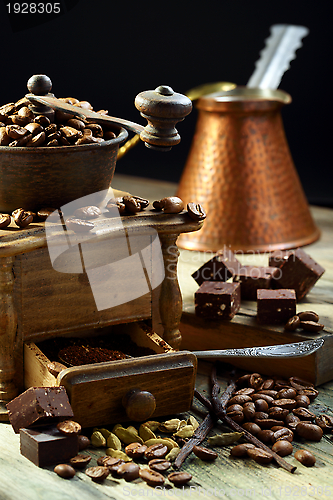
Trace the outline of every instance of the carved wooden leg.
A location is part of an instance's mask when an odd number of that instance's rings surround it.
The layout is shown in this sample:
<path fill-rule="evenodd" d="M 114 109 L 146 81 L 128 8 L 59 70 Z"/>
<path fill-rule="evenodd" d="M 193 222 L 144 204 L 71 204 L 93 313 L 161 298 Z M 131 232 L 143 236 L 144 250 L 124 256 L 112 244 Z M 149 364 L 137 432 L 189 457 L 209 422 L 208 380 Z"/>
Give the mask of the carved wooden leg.
<path fill-rule="evenodd" d="M 178 234 L 159 234 L 161 243 L 165 269 L 165 277 L 162 283 L 160 299 L 160 316 L 164 331 L 163 336 L 164 340 L 170 344 L 173 348 L 178 349 L 181 343 L 181 335 L 179 328 L 182 312 L 182 298 L 177 275 L 177 267 L 179 251 L 176 245 Z"/>
<path fill-rule="evenodd" d="M 0 420 L 6 420 L 7 416 L 6 403 L 17 396 L 17 389 L 15 385 L 15 358 L 14 354 L 17 325 L 17 316 L 14 306 L 12 293 L 14 282 L 14 277 L 12 269 L 15 257 L 2 257 L 0 260 Z"/>

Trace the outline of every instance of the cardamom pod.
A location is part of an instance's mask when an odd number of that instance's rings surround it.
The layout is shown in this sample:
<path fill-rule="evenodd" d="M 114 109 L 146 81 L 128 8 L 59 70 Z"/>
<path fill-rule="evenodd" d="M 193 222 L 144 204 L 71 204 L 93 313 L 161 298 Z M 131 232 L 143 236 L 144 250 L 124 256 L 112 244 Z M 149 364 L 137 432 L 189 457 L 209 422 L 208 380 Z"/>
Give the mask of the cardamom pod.
<path fill-rule="evenodd" d="M 146 424 L 147 423 L 144 423 L 140 425 L 139 430 L 139 435 L 143 440 L 144 442 L 150 439 L 156 439 L 156 435 L 154 433 Z"/>
<path fill-rule="evenodd" d="M 156 421 L 147 421 L 142 425 L 144 425 L 150 429 L 151 431 L 155 432 L 158 428 L 160 424 L 160 422 Z"/>
<path fill-rule="evenodd" d="M 172 433 L 177 432 L 180 422 L 181 422 L 180 419 L 176 418 L 175 419 L 171 419 L 161 423 L 158 428 L 159 431 L 161 432 L 168 433 Z"/>
<path fill-rule="evenodd" d="M 115 429 L 114 428 L 114 433 L 123 443 L 127 445 L 132 443 L 134 442 L 138 442 L 143 445 L 143 439 L 139 436 L 137 431 L 134 427 L 130 426 L 126 429 L 120 426 Z"/>
<path fill-rule="evenodd" d="M 120 450 L 116 450 L 112 448 L 107 448 L 106 451 L 106 455 L 110 456 L 111 457 L 121 459 L 125 461 L 125 462 L 129 462 L 133 460 L 132 459 L 126 455 L 127 454 Z"/>
<path fill-rule="evenodd" d="M 177 431 L 177 432 L 173 434 L 174 436 L 182 438 L 190 438 L 192 437 L 194 433 L 194 429 L 192 425 L 186 425 L 182 427 Z"/>
<path fill-rule="evenodd" d="M 157 438 L 155 439 L 150 439 L 144 443 L 147 447 L 148 447 L 155 444 L 162 444 L 166 446 L 167 446 L 169 451 L 174 447 L 172 442 L 167 438 Z"/>
<path fill-rule="evenodd" d="M 106 440 L 104 436 L 103 436 L 101 432 L 96 430 L 96 431 L 93 432 L 91 438 L 91 442 L 92 446 L 97 447 L 95 448 L 102 447 L 106 447 Z"/>
<path fill-rule="evenodd" d="M 196 419 L 196 418 L 191 415 L 187 420 L 187 424 L 190 425 L 192 425 L 195 431 L 199 426 L 200 425 L 199 423 Z"/>
<path fill-rule="evenodd" d="M 176 458 L 180 452 L 180 448 L 178 447 L 179 448 L 173 447 L 167 455 L 166 454 L 165 460 L 168 460 L 169 462 L 173 462 Z"/>
<path fill-rule="evenodd" d="M 216 446 L 223 446 L 228 445 L 234 442 L 239 440 L 244 434 L 243 432 L 233 432 L 229 433 L 218 434 L 208 438 L 208 444 L 213 447 Z"/>
<path fill-rule="evenodd" d="M 116 450 L 121 450 L 121 442 L 119 438 L 113 433 L 110 432 L 108 437 L 107 440 L 107 447 Z"/>

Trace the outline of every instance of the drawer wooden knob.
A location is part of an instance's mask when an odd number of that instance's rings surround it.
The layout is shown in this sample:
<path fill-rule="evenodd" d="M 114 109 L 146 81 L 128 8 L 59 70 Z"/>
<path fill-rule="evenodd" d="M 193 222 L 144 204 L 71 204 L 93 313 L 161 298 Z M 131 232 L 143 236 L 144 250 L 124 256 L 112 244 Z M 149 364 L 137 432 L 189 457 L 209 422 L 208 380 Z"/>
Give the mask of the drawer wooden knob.
<path fill-rule="evenodd" d="M 123 398 L 122 403 L 130 420 L 137 421 L 143 421 L 151 417 L 154 412 L 156 408 L 156 401 L 154 396 L 150 392 L 137 389 L 131 389 Z"/>

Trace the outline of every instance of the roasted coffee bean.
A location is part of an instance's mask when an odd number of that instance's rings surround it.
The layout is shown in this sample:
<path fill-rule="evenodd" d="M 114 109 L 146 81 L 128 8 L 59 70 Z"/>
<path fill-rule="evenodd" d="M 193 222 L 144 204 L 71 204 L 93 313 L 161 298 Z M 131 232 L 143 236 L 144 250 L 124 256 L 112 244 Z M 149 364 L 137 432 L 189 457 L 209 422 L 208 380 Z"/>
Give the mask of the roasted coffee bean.
<path fill-rule="evenodd" d="M 194 446 L 193 448 L 193 452 L 196 456 L 202 460 L 207 461 L 211 461 L 215 460 L 218 456 L 218 454 L 212 450 L 201 446 Z"/>
<path fill-rule="evenodd" d="M 278 430 L 277 430 L 273 433 L 272 440 L 273 443 L 280 440 L 285 440 L 291 442 L 293 441 L 294 433 L 288 428 L 285 427 Z"/>
<path fill-rule="evenodd" d="M 296 427 L 296 431 L 299 436 L 311 441 L 320 441 L 323 435 L 323 429 L 319 426 L 318 425 L 303 421 L 302 421 L 298 423 Z"/>
<path fill-rule="evenodd" d="M 100 124 L 94 123 L 87 123 L 84 127 L 91 130 L 94 137 L 103 137 L 103 129 Z"/>
<path fill-rule="evenodd" d="M 247 450 L 251 448 L 255 448 L 255 446 L 253 444 L 249 443 L 243 443 L 233 447 L 230 452 L 230 453 L 233 457 L 242 458 L 247 456 Z"/>
<path fill-rule="evenodd" d="M 284 420 L 287 416 L 289 414 L 289 410 L 288 409 L 284 409 L 277 406 L 273 406 L 273 407 L 268 409 L 268 411 L 269 417 L 275 419 L 280 420 Z"/>
<path fill-rule="evenodd" d="M 91 460 L 91 456 L 90 455 L 80 454 L 76 456 L 71 458 L 70 461 L 70 465 L 71 465 L 75 468 L 76 468 L 80 469 L 85 467 Z"/>
<path fill-rule="evenodd" d="M 290 331 L 294 331 L 298 328 L 300 327 L 301 320 L 300 320 L 299 316 L 295 315 L 296 316 L 291 317 L 285 325 L 285 330 Z"/>
<path fill-rule="evenodd" d="M 167 476 L 169 481 L 173 483 L 175 486 L 179 487 L 183 486 L 189 482 L 192 478 L 192 476 L 190 473 L 183 471 L 176 471 L 171 473 Z"/>
<path fill-rule="evenodd" d="M 247 402 L 251 402 L 252 400 L 250 396 L 243 394 L 234 396 L 229 400 L 228 405 L 229 406 L 236 404 L 242 405 Z"/>
<path fill-rule="evenodd" d="M 282 425 L 273 425 L 275 426 L 271 427 L 271 429 L 274 433 L 275 432 L 279 430 L 284 428 L 286 426 Z"/>
<path fill-rule="evenodd" d="M 241 424 L 244 420 L 244 415 L 243 411 L 230 411 L 232 412 L 228 412 L 228 416 L 234 421 L 239 424 Z"/>
<path fill-rule="evenodd" d="M 252 388 L 242 388 L 235 392 L 235 395 L 245 395 L 250 396 L 254 394 L 255 392 L 256 391 Z"/>
<path fill-rule="evenodd" d="M 42 145 L 45 141 L 45 139 L 46 137 L 44 132 L 41 132 L 34 136 L 32 136 L 32 137 L 26 145 L 28 147 L 38 147 Z"/>
<path fill-rule="evenodd" d="M 50 122 L 49 118 L 43 115 L 38 115 L 34 117 L 34 122 L 40 125 L 45 128 L 50 124 Z"/>
<path fill-rule="evenodd" d="M 125 206 L 128 213 L 131 214 L 135 214 L 141 211 L 142 209 L 140 202 L 133 196 L 124 196 L 123 198 L 123 202 Z"/>
<path fill-rule="evenodd" d="M 276 453 L 280 456 L 283 457 L 292 454 L 293 450 L 293 446 L 292 446 L 291 442 L 290 442 L 286 440 L 279 440 L 274 443 L 272 447 L 272 451 Z"/>
<path fill-rule="evenodd" d="M 187 206 L 187 211 L 189 216 L 194 220 L 203 220 L 205 219 L 207 215 L 204 209 L 201 204 L 197 203 L 188 203 Z"/>
<path fill-rule="evenodd" d="M 165 480 L 164 476 L 158 472 L 155 471 L 150 469 L 145 469 L 141 468 L 139 471 L 139 475 L 141 479 L 142 479 L 150 486 L 154 487 L 161 486 L 164 484 Z"/>
<path fill-rule="evenodd" d="M 250 387 L 254 388 L 256 390 L 260 387 L 263 382 L 263 379 L 259 373 L 254 373 L 250 375 L 249 383 Z"/>
<path fill-rule="evenodd" d="M 290 411 L 295 408 L 296 408 L 296 403 L 295 399 L 284 398 L 282 399 L 283 398 L 276 400 L 272 403 L 273 406 L 277 406 L 281 408 L 290 410 Z"/>
<path fill-rule="evenodd" d="M 290 377 L 289 380 L 289 384 L 297 390 L 308 388 L 313 388 L 314 386 L 314 384 L 310 382 L 303 379 L 301 379 L 297 377 Z"/>
<path fill-rule="evenodd" d="M 269 417 L 268 413 L 259 411 L 256 411 L 253 417 L 255 421 L 258 420 L 268 419 Z"/>
<path fill-rule="evenodd" d="M 123 197 L 118 197 L 120 198 L 114 198 L 110 199 L 107 203 L 106 208 L 110 213 L 111 215 L 115 216 L 122 215 L 126 213 L 126 207 L 123 201 Z"/>
<path fill-rule="evenodd" d="M 12 212 L 12 216 L 16 225 L 21 228 L 25 228 L 26 227 L 33 221 L 33 217 L 23 210 L 23 208 L 19 208 Z"/>
<path fill-rule="evenodd" d="M 131 458 L 140 458 L 144 456 L 146 449 L 147 451 L 147 446 L 137 442 L 135 442 L 130 444 L 125 447 L 125 453 Z"/>
<path fill-rule="evenodd" d="M 268 452 L 260 448 L 251 448 L 247 450 L 247 455 L 258 463 L 263 465 L 268 464 L 273 460 L 273 455 Z"/>
<path fill-rule="evenodd" d="M 91 444 L 91 443 L 90 439 L 86 436 L 80 434 L 79 436 L 78 434 L 78 439 L 79 451 L 82 451 L 88 448 Z"/>
<path fill-rule="evenodd" d="M 259 431 L 256 436 L 261 442 L 266 443 L 270 443 L 272 442 L 272 438 L 274 434 L 274 432 L 270 429 L 265 429 Z"/>
<path fill-rule="evenodd" d="M 119 466 L 117 470 L 117 475 L 124 479 L 128 482 L 132 481 L 138 478 L 139 476 L 139 472 L 140 468 L 139 465 L 133 462 L 128 462 Z"/>
<path fill-rule="evenodd" d="M 150 460 L 160 458 L 164 458 L 168 451 L 168 447 L 164 445 L 161 443 L 157 444 L 154 444 L 148 447 L 145 452 L 144 455 L 146 459 Z"/>
<path fill-rule="evenodd" d="M 66 138 L 69 142 L 73 142 L 83 136 L 83 134 L 81 131 L 69 126 L 65 126 L 60 129 L 60 131 L 62 136 Z M 53 133 L 54 129 L 52 132 L 49 133 Z"/>
<path fill-rule="evenodd" d="M 290 387 L 286 388 L 284 388 L 280 390 L 276 396 L 276 399 L 295 399 L 297 395 L 297 393 L 295 389 Z"/>
<path fill-rule="evenodd" d="M 303 407 L 303 408 L 307 408 L 308 407 L 310 403 L 310 399 L 305 395 L 297 395 L 295 398 L 297 405 L 296 403 L 296 408 Z"/>
<path fill-rule="evenodd" d="M 267 395 L 272 398 L 275 399 L 278 392 L 278 391 L 271 389 L 261 389 L 263 390 L 259 390 L 258 393 L 259 394 Z"/>
<path fill-rule="evenodd" d="M 297 314 L 300 320 L 301 321 L 309 321 L 318 322 L 319 320 L 319 315 L 316 313 L 312 311 L 304 311 Z"/>
<path fill-rule="evenodd" d="M 233 412 L 234 411 L 238 411 L 242 412 L 243 410 L 243 406 L 242 406 L 238 404 L 234 404 L 232 405 L 227 407 L 227 413 Z"/>
<path fill-rule="evenodd" d="M 150 461 L 149 461 L 148 465 L 150 469 L 160 473 L 164 472 L 170 468 L 172 463 L 167 460 L 163 459 L 154 459 Z"/>
<path fill-rule="evenodd" d="M 7 146 L 11 143 L 12 139 L 7 133 L 6 128 L 5 126 L 1 126 L 0 129 L 0 146 Z"/>
<path fill-rule="evenodd" d="M 243 407 L 243 412 L 244 416 L 247 420 L 251 420 L 253 417 L 255 413 L 255 406 L 254 402 L 250 401 L 251 402 L 246 402 Z"/>
<path fill-rule="evenodd" d="M 1 214 L 0 212 L 0 229 L 4 229 L 5 228 L 10 224 L 11 220 L 11 216 L 8 214 Z"/>
<path fill-rule="evenodd" d="M 282 379 L 277 379 L 276 381 L 275 379 L 275 384 L 274 388 L 278 391 L 282 389 L 290 386 L 290 385 L 289 381 Z"/>
<path fill-rule="evenodd" d="M 73 119 L 68 120 L 67 125 L 70 127 L 74 128 L 78 130 L 83 131 L 86 125 L 85 124 L 82 120 L 75 118 L 71 118 Z"/>
<path fill-rule="evenodd" d="M 258 400 L 258 399 L 262 399 L 266 401 L 268 404 L 269 406 L 274 400 L 274 398 L 266 394 L 258 393 L 252 395 L 252 399 L 254 402 Z"/>
<path fill-rule="evenodd" d="M 255 402 L 255 407 L 257 412 L 267 412 L 267 411 L 269 407 L 268 402 L 263 399 L 256 399 Z"/>
<path fill-rule="evenodd" d="M 303 388 L 305 389 L 298 390 L 298 395 L 306 395 L 310 400 L 310 402 L 314 400 L 318 395 L 318 391 L 316 389 L 312 388 Z"/>
<path fill-rule="evenodd" d="M 246 374 L 240 377 L 236 380 L 236 385 L 241 387 L 248 386 L 249 382 L 249 381 L 251 374 Z"/>
<path fill-rule="evenodd" d="M 257 424 L 253 422 L 246 422 L 242 424 L 242 427 L 246 430 L 252 434 L 256 436 L 261 430 L 261 429 L 258 424 Z"/>
<path fill-rule="evenodd" d="M 311 421 L 315 419 L 316 415 L 312 413 L 309 409 L 302 407 L 297 408 L 293 409 L 293 414 L 300 418 L 300 420 L 306 420 Z"/>
<path fill-rule="evenodd" d="M 273 379 L 268 379 L 264 380 L 260 388 L 260 390 L 272 390 L 274 388 L 275 382 Z"/>
<path fill-rule="evenodd" d="M 67 218 L 66 223 L 67 229 L 71 230 L 77 233 L 86 233 L 90 231 L 95 227 L 93 222 L 86 220 L 76 218 L 72 217 L 74 218 Z"/>
<path fill-rule="evenodd" d="M 57 209 L 51 208 L 42 208 L 44 209 L 40 209 L 37 213 L 38 218 L 42 221 L 44 221 L 48 218 L 53 215 L 55 222 L 59 221 L 59 213 Z M 49 220 L 51 223 L 51 218 Z"/>
<path fill-rule="evenodd" d="M 255 424 L 256 422 L 261 428 L 262 429 L 270 429 L 275 426 L 280 425 L 280 426 L 284 426 L 284 422 L 283 421 L 269 418 L 265 419 L 259 419 L 255 420 Z"/>
<path fill-rule="evenodd" d="M 107 467 L 112 475 L 112 476 L 117 477 L 117 471 L 119 467 L 125 463 L 125 461 L 121 459 L 108 456 L 104 456 L 97 459 L 97 463 L 98 465 L 103 467 Z"/>
<path fill-rule="evenodd" d="M 74 215 L 73 213 L 74 218 L 82 219 L 86 220 L 87 219 L 93 219 L 98 218 L 101 214 L 102 213 L 100 209 L 96 206 L 87 206 L 75 210 Z"/>
<path fill-rule="evenodd" d="M 114 132 L 110 131 L 105 131 L 104 134 L 104 139 L 107 140 L 111 140 L 115 138 L 116 136 L 116 134 Z"/>
<path fill-rule="evenodd" d="M 182 200 L 179 198 L 174 196 L 172 197 L 166 197 L 158 201 L 154 201 L 153 203 L 153 207 L 158 210 L 162 210 L 166 213 L 180 213 L 184 208 L 184 204 Z"/>
<path fill-rule="evenodd" d="M 109 467 L 98 466 L 94 466 L 96 467 L 91 467 L 87 469 L 86 468 L 85 474 L 89 477 L 94 481 L 99 482 L 103 481 L 109 474 L 110 472 L 108 468 Z"/>
<path fill-rule="evenodd" d="M 66 435 L 71 434 L 79 434 L 81 431 L 81 425 L 77 422 L 70 420 L 65 420 L 57 424 L 57 428 L 61 433 Z"/>
<path fill-rule="evenodd" d="M 316 462 L 316 458 L 315 457 L 312 453 L 307 450 L 301 449 L 302 450 L 297 450 L 294 455 L 295 458 L 302 464 L 309 467 L 309 466 L 313 466 Z"/>
<path fill-rule="evenodd" d="M 324 329 L 324 325 L 313 321 L 302 321 L 300 322 L 300 326 L 304 331 L 313 332 L 318 332 Z"/>
<path fill-rule="evenodd" d="M 288 424 L 298 424 L 296 423 L 300 422 L 300 418 L 295 415 L 292 413 L 288 413 L 288 414 L 285 418 L 285 422 L 288 427 L 290 428 L 290 425 Z"/>
<path fill-rule="evenodd" d="M 74 468 L 71 466 L 67 464 L 57 464 L 59 465 L 55 466 L 54 471 L 56 473 L 61 477 L 67 479 L 69 479 L 75 476 L 76 473 Z"/>
<path fill-rule="evenodd" d="M 321 415 L 315 417 L 315 424 L 321 427 L 323 431 L 324 432 L 326 433 L 331 432 L 329 433 L 333 432 L 333 417 L 330 416 L 325 414 L 321 414 Z"/>
<path fill-rule="evenodd" d="M 47 368 L 50 373 L 56 377 L 58 376 L 61 371 L 67 368 L 66 366 L 59 362 L 48 362 L 47 364 Z"/>
<path fill-rule="evenodd" d="M 11 124 L 6 126 L 6 132 L 9 137 L 16 140 L 21 138 L 26 134 L 28 133 L 27 129 L 18 125 L 15 125 Z"/>

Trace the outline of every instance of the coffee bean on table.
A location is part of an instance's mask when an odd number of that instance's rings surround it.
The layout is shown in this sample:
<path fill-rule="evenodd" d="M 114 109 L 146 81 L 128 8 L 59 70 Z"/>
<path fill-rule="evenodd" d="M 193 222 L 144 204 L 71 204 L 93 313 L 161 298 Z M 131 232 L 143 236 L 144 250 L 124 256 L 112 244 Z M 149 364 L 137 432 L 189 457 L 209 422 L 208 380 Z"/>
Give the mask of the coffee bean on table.
<path fill-rule="evenodd" d="M 138 478 L 140 469 L 139 465 L 133 462 L 129 462 L 122 464 L 118 467 L 117 471 L 117 475 L 125 479 L 126 482 L 132 481 Z"/>
<path fill-rule="evenodd" d="M 70 459 L 70 465 L 74 467 L 74 468 L 78 468 L 80 469 L 85 467 L 91 460 L 91 455 L 79 454 Z"/>
<path fill-rule="evenodd" d="M 285 330 L 290 331 L 295 331 L 298 327 L 299 329 L 301 321 L 298 315 L 293 315 L 295 316 L 291 317 L 285 325 Z"/>
<path fill-rule="evenodd" d="M 172 463 L 167 460 L 163 459 L 152 459 L 154 460 L 150 460 L 148 463 L 149 468 L 157 472 L 164 472 L 170 468 Z"/>
<path fill-rule="evenodd" d="M 102 481 L 108 476 L 110 472 L 108 468 L 109 467 L 98 466 L 94 466 L 96 467 L 91 467 L 87 469 L 86 468 L 85 474 L 89 477 L 94 481 L 98 482 Z"/>
<path fill-rule="evenodd" d="M 299 436 L 311 441 L 320 441 L 323 435 L 323 430 L 320 426 L 304 421 L 302 421 L 298 423 L 296 427 L 296 431 Z"/>
<path fill-rule="evenodd" d="M 108 456 L 104 456 L 97 459 L 97 465 L 104 467 L 107 467 L 112 475 L 112 476 L 116 477 L 118 468 L 125 463 L 125 461 L 121 459 Z"/>
<path fill-rule="evenodd" d="M 97 206 L 86 206 L 75 210 L 74 215 L 73 213 L 74 218 L 82 219 L 86 220 L 87 219 L 92 219 L 96 218 L 100 216 L 102 212 L 101 211 Z"/>
<path fill-rule="evenodd" d="M 187 210 L 188 214 L 192 219 L 197 221 L 204 220 L 206 217 L 206 213 L 204 209 L 201 204 L 195 203 L 188 203 L 187 206 Z"/>
<path fill-rule="evenodd" d="M 272 447 L 272 451 L 276 453 L 280 456 L 283 457 L 289 455 L 293 452 L 293 448 L 292 443 L 286 440 L 278 440 L 280 441 L 276 441 Z"/>
<path fill-rule="evenodd" d="M 333 419 L 331 416 L 324 414 L 320 414 L 322 415 L 316 416 L 315 420 L 315 424 L 321 427 L 325 433 L 330 432 L 330 433 L 333 432 Z"/>
<path fill-rule="evenodd" d="M 144 455 L 146 459 L 150 460 L 158 458 L 164 458 L 168 451 L 168 447 L 166 446 L 161 443 L 159 444 L 155 444 L 148 447 L 145 452 Z"/>
<path fill-rule="evenodd" d="M 176 471 L 171 473 L 167 476 L 169 481 L 173 483 L 174 485 L 179 487 L 183 486 L 189 482 L 192 478 L 192 476 L 190 473 L 183 471 Z"/>
<path fill-rule="evenodd" d="M 88 448 L 91 444 L 91 443 L 90 439 L 86 436 L 80 434 L 78 437 L 79 451 L 83 451 L 83 450 Z"/>
<path fill-rule="evenodd" d="M 5 228 L 10 224 L 11 220 L 11 216 L 8 214 L 0 214 L 0 229 L 4 229 Z"/>
<path fill-rule="evenodd" d="M 63 434 L 67 434 L 65 435 L 72 434 L 79 434 L 81 431 L 81 425 L 78 423 L 71 420 L 66 420 L 61 422 L 60 421 L 57 425 L 57 429 Z"/>
<path fill-rule="evenodd" d="M 93 222 L 86 220 L 75 218 L 74 217 L 66 220 L 66 223 L 67 229 L 72 230 L 77 233 L 86 233 L 90 231 L 95 227 L 93 223 Z"/>
<path fill-rule="evenodd" d="M 318 322 L 319 320 L 319 315 L 313 311 L 305 311 L 298 313 L 298 316 L 300 320 L 301 321 L 311 321 Z"/>
<path fill-rule="evenodd" d="M 311 332 L 318 332 L 324 329 L 324 325 L 313 321 L 301 321 L 300 324 L 300 328 L 301 328 L 306 331 Z"/>
<path fill-rule="evenodd" d="M 172 214 L 173 213 L 180 213 L 184 208 L 184 204 L 182 200 L 178 197 L 172 196 L 174 197 L 166 197 L 158 201 L 158 200 L 154 201 L 153 203 L 153 207 L 157 210 L 163 210 L 165 214 L 166 213 Z"/>
<path fill-rule="evenodd" d="M 143 457 L 147 448 L 147 446 L 137 442 L 133 442 L 135 443 L 131 443 L 125 447 L 125 453 L 131 458 L 135 458 L 137 459 Z"/>
<path fill-rule="evenodd" d="M 302 449 L 295 452 L 294 457 L 301 463 L 306 466 L 312 466 L 316 463 L 316 459 L 314 455 L 310 452 L 307 450 Z"/>
<path fill-rule="evenodd" d="M 194 446 L 193 448 L 193 452 L 196 456 L 202 460 L 207 461 L 212 461 L 216 459 L 218 457 L 218 453 L 210 449 L 200 446 Z"/>
<path fill-rule="evenodd" d="M 21 228 L 24 228 L 28 226 L 33 220 L 33 216 L 25 212 L 23 208 L 18 208 L 12 212 L 12 216 L 16 225 Z"/>
<path fill-rule="evenodd" d="M 74 468 L 71 466 L 67 464 L 57 464 L 59 465 L 55 466 L 54 471 L 56 473 L 61 477 L 67 479 L 69 479 L 75 476 L 76 473 Z"/>
<path fill-rule="evenodd" d="M 248 456 L 247 454 L 247 450 L 251 448 L 255 448 L 255 445 L 254 445 L 250 443 L 244 443 L 237 445 L 232 448 L 230 454 L 231 452 L 231 455 L 238 458 L 242 458 Z"/>
<path fill-rule="evenodd" d="M 247 455 L 258 463 L 263 465 L 268 464 L 273 460 L 273 455 L 266 451 L 260 448 L 251 448 L 247 450 Z"/>
<path fill-rule="evenodd" d="M 164 476 L 158 472 L 155 471 L 150 469 L 142 468 L 139 471 L 139 475 L 141 479 L 142 479 L 150 486 L 154 487 L 161 486 L 164 484 L 165 480 Z"/>

